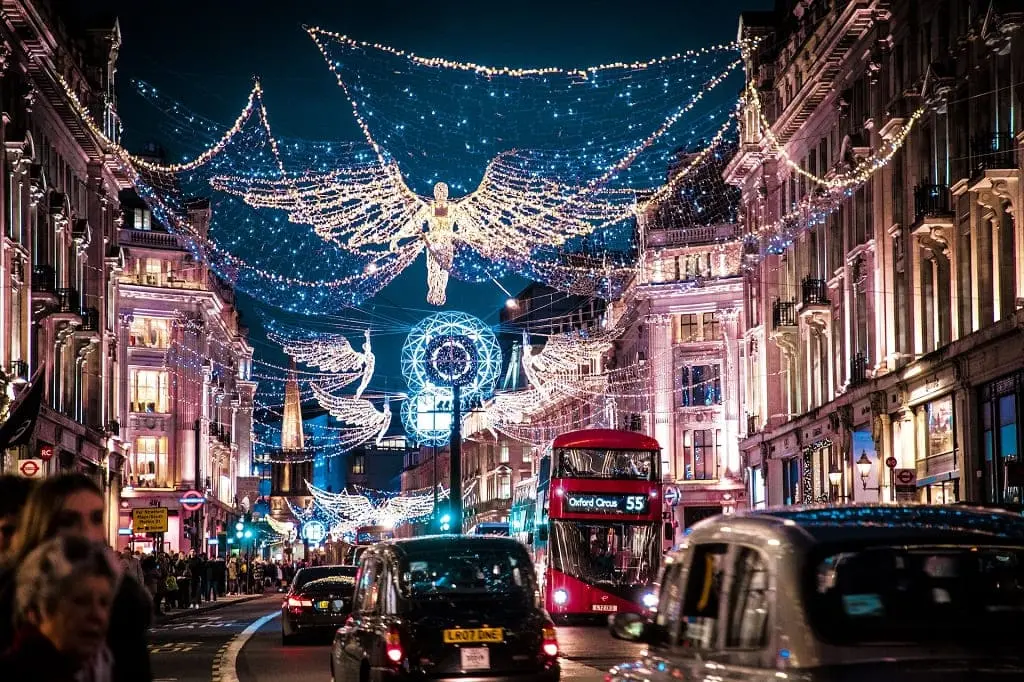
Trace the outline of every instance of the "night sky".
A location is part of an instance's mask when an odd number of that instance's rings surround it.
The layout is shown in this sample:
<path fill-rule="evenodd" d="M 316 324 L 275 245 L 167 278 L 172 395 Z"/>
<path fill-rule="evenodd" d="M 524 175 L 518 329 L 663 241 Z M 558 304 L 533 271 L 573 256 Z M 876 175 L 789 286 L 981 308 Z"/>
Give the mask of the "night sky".
<path fill-rule="evenodd" d="M 317 26 L 362 40 L 383 43 L 425 56 L 436 56 L 491 65 L 575 67 L 607 62 L 639 60 L 736 39 L 739 11 L 771 9 L 773 0 L 662 1 L 522 0 L 513 3 L 361 1 L 171 0 L 77 0 L 79 12 L 117 13 L 123 36 L 119 74 L 125 142 L 131 149 L 153 139 L 174 152 L 173 140 L 157 139 L 153 109 L 132 93 L 129 79 L 143 79 L 207 118 L 232 122 L 244 103 L 255 74 L 261 78 L 275 134 L 310 139 L 361 140 L 348 103 L 303 25 Z M 398 330 L 437 310 L 425 303 L 425 268 L 422 258 L 363 308 L 377 320 L 391 319 L 390 333 L 376 339 L 377 368 L 373 389 L 403 390 L 397 354 L 405 334 Z M 313 321 L 267 309 L 243 297 L 242 308 L 258 357 L 280 364 L 284 361 L 277 347 L 267 343 L 260 328 L 261 312 L 292 324 L 346 333 L 358 348 L 359 311 L 332 310 Z M 448 290 L 448 308 L 464 310 L 494 324 L 506 296 L 495 284 L 469 284 L 452 278 Z M 510 276 L 501 283 L 514 293 L 526 283 Z"/>

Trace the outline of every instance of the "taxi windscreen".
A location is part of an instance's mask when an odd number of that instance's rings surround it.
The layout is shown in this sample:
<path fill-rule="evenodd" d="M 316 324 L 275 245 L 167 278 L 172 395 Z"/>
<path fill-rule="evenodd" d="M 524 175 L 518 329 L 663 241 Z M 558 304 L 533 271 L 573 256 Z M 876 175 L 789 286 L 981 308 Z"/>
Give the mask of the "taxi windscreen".
<path fill-rule="evenodd" d="M 910 546 L 875 547 L 829 553 L 812 563 L 807 586 L 809 615 L 815 628 L 823 639 L 839 644 L 867 644 L 981 641 L 996 642 L 1005 638 L 1016 638 L 1024 625 L 1024 548 L 985 546 Z"/>
<path fill-rule="evenodd" d="M 528 601 L 533 599 L 536 584 L 532 566 L 525 552 L 510 552 L 506 549 L 476 549 L 456 547 L 446 551 L 417 552 L 406 557 L 401 568 L 401 590 L 411 598 L 424 597 L 432 595 L 455 596 L 469 596 L 473 595 L 523 598 Z"/>

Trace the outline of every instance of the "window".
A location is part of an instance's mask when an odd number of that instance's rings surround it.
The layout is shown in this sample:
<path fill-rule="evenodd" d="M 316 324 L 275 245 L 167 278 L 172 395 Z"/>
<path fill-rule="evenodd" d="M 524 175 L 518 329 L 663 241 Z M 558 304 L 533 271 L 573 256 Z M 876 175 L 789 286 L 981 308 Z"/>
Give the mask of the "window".
<path fill-rule="evenodd" d="M 383 574 L 383 565 L 378 559 L 367 559 L 363 564 L 357 579 L 357 586 L 352 605 L 361 613 L 370 613 L 376 610 Z"/>
<path fill-rule="evenodd" d="M 676 323 L 675 343 L 690 343 L 698 340 L 699 326 L 696 314 L 682 314 L 675 317 Z"/>
<path fill-rule="evenodd" d="M 682 368 L 680 376 L 681 383 L 680 390 L 680 401 L 682 407 L 698 407 L 722 404 L 722 390 L 719 364 L 711 364 L 709 365 L 697 365 Z"/>
<path fill-rule="evenodd" d="M 134 229 L 141 230 L 151 230 L 151 212 L 147 209 L 134 209 Z"/>
<path fill-rule="evenodd" d="M 734 565 L 734 576 L 729 595 L 729 610 L 726 628 L 726 648 L 759 649 L 767 644 L 769 605 L 769 592 L 767 563 L 759 551 L 746 547 L 737 549 Z"/>
<path fill-rule="evenodd" d="M 532 462 L 532 448 L 529 446 L 523 446 L 521 453 L 521 460 L 524 464 Z"/>
<path fill-rule="evenodd" d="M 171 323 L 169 319 L 140 316 L 134 318 L 129 334 L 129 345 L 133 347 L 156 348 L 168 348 L 170 343 Z"/>
<path fill-rule="evenodd" d="M 499 474 L 497 478 L 497 498 L 503 500 L 507 500 L 511 499 L 511 478 L 509 474 Z"/>
<path fill-rule="evenodd" d="M 365 474 L 365 455 L 361 454 L 355 454 L 352 459 L 351 474 Z"/>
<path fill-rule="evenodd" d="M 163 261 L 157 258 L 146 258 L 144 261 L 143 283 L 148 285 L 157 286 L 162 285 L 163 281 L 162 277 L 164 266 Z"/>
<path fill-rule="evenodd" d="M 165 414 L 169 412 L 169 381 L 168 372 L 161 370 L 131 369 L 129 377 L 130 407 L 131 412 L 144 412 Z"/>
<path fill-rule="evenodd" d="M 555 477 L 564 478 L 590 478 L 623 479 L 651 481 L 660 481 L 657 463 L 657 453 L 648 451 L 605 450 L 587 449 L 565 449 L 556 451 L 557 463 Z"/>
<path fill-rule="evenodd" d="M 750 468 L 750 482 L 751 508 L 756 509 L 762 509 L 766 507 L 766 483 L 762 468 L 759 466 Z"/>
<path fill-rule="evenodd" d="M 1018 396 L 1024 393 L 1024 374 L 1002 378 L 982 388 L 981 417 L 986 501 L 996 503 L 1021 503 L 1024 499 L 1022 482 L 1020 453 L 1021 437 L 1019 426 L 1021 405 Z"/>
<path fill-rule="evenodd" d="M 510 460 L 509 445 L 506 443 L 501 443 L 499 447 L 499 463 L 508 463 Z"/>
<path fill-rule="evenodd" d="M 716 441 L 716 432 L 709 430 L 684 431 L 683 464 L 683 480 L 713 480 L 717 478 L 718 443 Z"/>
<path fill-rule="evenodd" d="M 703 313 L 703 337 L 704 341 L 716 341 L 722 339 L 721 326 L 716 313 L 712 312 Z"/>
<path fill-rule="evenodd" d="M 141 487 L 169 487 L 174 482 L 168 479 L 167 446 L 167 436 L 138 436 L 134 442 L 134 465 L 131 478 L 133 485 Z"/>
<path fill-rule="evenodd" d="M 683 607 L 683 616 L 688 621 L 686 629 L 679 633 L 680 643 L 696 649 L 710 649 L 716 646 L 715 633 L 723 587 L 726 560 L 727 546 L 723 544 L 697 545 L 693 550 Z"/>
<path fill-rule="evenodd" d="M 793 457 L 782 460 L 782 475 L 783 499 L 782 503 L 785 505 L 792 505 L 798 503 L 800 500 L 799 492 L 800 488 L 800 473 L 799 458 Z"/>

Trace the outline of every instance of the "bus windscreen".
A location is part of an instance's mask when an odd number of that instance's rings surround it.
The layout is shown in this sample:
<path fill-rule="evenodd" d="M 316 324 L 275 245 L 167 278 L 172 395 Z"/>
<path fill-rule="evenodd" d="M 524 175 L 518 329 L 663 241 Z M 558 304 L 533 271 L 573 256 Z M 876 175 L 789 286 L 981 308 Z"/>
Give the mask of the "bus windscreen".
<path fill-rule="evenodd" d="M 636 451 L 597 449 L 564 449 L 557 452 L 556 478 L 610 479 L 644 481 L 659 481 L 657 453 L 652 451 Z"/>

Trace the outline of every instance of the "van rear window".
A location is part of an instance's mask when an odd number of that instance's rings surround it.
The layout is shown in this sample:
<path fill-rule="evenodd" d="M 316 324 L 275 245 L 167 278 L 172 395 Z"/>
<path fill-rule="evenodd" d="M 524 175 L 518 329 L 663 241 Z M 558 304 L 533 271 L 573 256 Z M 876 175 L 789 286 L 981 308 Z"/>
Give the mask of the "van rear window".
<path fill-rule="evenodd" d="M 1024 547 L 953 546 L 878 546 L 828 554 L 812 564 L 807 586 L 809 614 L 816 629 L 824 639 L 838 643 L 924 643 L 938 641 L 960 641 L 979 638 L 988 641 L 1015 638 L 1024 624 Z"/>

